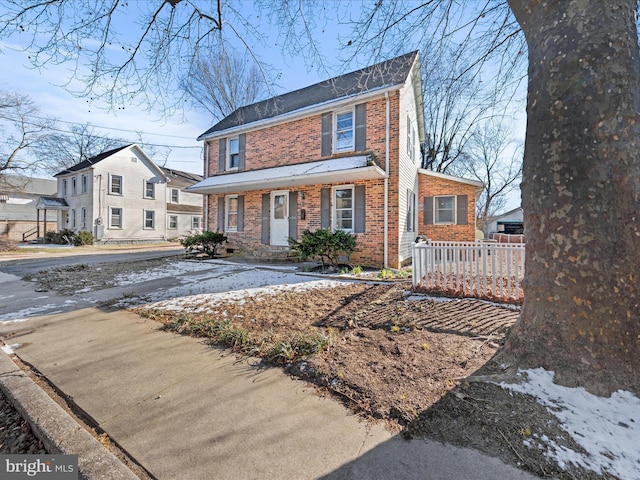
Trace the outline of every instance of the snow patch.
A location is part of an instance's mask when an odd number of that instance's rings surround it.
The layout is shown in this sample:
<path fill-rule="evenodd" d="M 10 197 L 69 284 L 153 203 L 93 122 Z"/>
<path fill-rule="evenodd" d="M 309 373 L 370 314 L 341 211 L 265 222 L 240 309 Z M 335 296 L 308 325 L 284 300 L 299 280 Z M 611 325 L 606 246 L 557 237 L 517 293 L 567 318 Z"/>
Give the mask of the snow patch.
<path fill-rule="evenodd" d="M 557 462 L 561 468 L 573 464 L 603 475 L 607 473 L 622 479 L 640 478 L 640 403 L 640 399 L 630 392 L 619 390 L 613 393 L 609 398 L 596 396 L 588 392 L 582 387 L 570 388 L 553 383 L 554 373 L 540 368 L 519 371 L 526 381 L 516 384 L 501 383 L 502 388 L 534 396 L 548 411 L 559 419 L 562 427 L 587 453 L 577 452 L 544 437 L 540 439 L 548 450 L 546 454 Z"/>

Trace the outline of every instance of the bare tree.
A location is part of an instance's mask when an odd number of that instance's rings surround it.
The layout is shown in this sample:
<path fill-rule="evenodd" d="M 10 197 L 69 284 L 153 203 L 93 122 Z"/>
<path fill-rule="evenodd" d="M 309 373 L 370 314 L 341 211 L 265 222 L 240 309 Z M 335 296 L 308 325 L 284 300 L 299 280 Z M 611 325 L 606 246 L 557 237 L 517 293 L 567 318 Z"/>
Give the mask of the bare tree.
<path fill-rule="evenodd" d="M 241 56 L 223 51 L 204 54 L 200 53 L 182 83 L 182 88 L 187 92 L 195 106 L 206 109 L 211 115 L 214 120 L 220 120 L 239 108 L 253 103 L 266 94 L 267 90 L 267 85 L 256 63 L 247 55 Z"/>
<path fill-rule="evenodd" d="M 49 129 L 54 123 L 53 119 L 42 118 L 35 102 L 25 95 L 0 91 L 0 135 L 3 139 L 0 143 L 0 173 L 32 174 L 39 170 L 40 166 L 34 158 L 28 154 L 39 144 L 49 131 Z"/>
<path fill-rule="evenodd" d="M 468 148 L 468 152 L 463 161 L 459 163 L 456 171 L 462 175 L 481 181 L 484 185 L 482 193 L 477 203 L 476 214 L 478 228 L 483 229 L 487 219 L 496 214 L 505 207 L 508 194 L 518 187 L 521 180 L 523 149 L 510 137 L 511 133 L 505 124 L 505 120 L 500 121 L 496 116 L 477 127 L 471 136 Z"/>

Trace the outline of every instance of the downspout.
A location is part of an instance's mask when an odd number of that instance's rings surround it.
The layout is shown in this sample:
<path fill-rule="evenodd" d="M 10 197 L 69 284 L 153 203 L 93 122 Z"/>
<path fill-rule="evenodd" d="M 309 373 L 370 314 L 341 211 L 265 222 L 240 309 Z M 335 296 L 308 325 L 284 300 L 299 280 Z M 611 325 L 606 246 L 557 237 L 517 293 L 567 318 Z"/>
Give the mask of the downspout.
<path fill-rule="evenodd" d="M 388 92 L 385 92 L 386 110 L 385 142 L 385 166 L 384 189 L 384 209 L 383 232 L 383 249 L 384 261 L 383 259 L 384 268 L 388 268 L 388 207 L 389 201 L 388 197 L 389 181 L 389 151 L 390 135 L 389 137 L 390 129 L 390 104 Z"/>
<path fill-rule="evenodd" d="M 209 175 L 209 142 L 205 140 L 203 153 L 204 159 L 204 179 L 207 179 Z M 209 228 L 208 216 L 209 206 L 209 194 L 204 195 L 204 215 L 203 230 L 208 232 Z"/>

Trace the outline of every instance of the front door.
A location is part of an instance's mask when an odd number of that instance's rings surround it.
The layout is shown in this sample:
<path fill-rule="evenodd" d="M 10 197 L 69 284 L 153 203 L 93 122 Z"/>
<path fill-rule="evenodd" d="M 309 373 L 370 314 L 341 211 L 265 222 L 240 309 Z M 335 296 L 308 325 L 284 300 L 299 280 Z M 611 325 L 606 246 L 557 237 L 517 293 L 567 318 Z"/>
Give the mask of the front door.
<path fill-rule="evenodd" d="M 289 217 L 288 213 L 289 201 L 289 191 L 272 191 L 271 196 L 270 221 L 270 244 L 276 246 L 288 246 L 289 230 Z"/>

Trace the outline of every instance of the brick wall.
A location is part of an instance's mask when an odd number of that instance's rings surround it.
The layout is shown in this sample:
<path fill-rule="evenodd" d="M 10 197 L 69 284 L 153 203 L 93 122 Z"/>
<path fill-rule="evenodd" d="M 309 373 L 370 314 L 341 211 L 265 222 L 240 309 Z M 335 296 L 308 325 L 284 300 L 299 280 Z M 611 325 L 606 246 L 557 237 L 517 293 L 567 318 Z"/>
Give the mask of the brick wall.
<path fill-rule="evenodd" d="M 475 241 L 475 209 L 476 187 L 475 186 L 464 183 L 423 174 L 419 174 L 419 204 L 418 233 L 432 240 L 443 241 Z M 425 225 L 424 220 L 424 197 L 429 196 L 440 196 L 443 195 L 467 195 L 468 225 L 455 225 L 451 224 L 443 225 Z"/>

